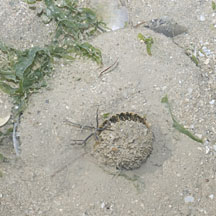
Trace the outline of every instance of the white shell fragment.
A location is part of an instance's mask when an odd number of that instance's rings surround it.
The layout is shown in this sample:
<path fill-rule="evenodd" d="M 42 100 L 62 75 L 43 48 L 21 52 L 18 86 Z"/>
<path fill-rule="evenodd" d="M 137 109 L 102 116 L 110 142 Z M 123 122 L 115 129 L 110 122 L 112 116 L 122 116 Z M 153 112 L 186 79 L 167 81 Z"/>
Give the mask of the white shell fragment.
<path fill-rule="evenodd" d="M 186 196 L 184 199 L 185 203 L 190 203 L 194 202 L 194 197 L 192 196 Z"/>
<path fill-rule="evenodd" d="M 10 118 L 10 114 L 2 118 L 0 118 L 0 127 L 4 126 L 9 120 Z"/>
<path fill-rule="evenodd" d="M 212 200 L 214 199 L 214 195 L 212 194 L 208 196 L 210 197 L 209 198 Z"/>

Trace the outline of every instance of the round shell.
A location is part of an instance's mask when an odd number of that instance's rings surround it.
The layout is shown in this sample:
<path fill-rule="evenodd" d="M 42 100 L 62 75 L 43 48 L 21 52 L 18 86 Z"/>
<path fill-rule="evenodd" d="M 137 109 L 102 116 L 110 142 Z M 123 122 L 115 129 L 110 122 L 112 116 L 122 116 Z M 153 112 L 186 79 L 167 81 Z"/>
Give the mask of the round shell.
<path fill-rule="evenodd" d="M 108 166 L 114 167 L 117 169 L 124 169 L 129 170 L 139 168 L 142 164 L 152 152 L 153 134 L 150 129 L 146 121 L 146 117 L 140 117 L 139 115 L 127 112 L 114 115 L 108 120 L 104 121 L 99 130 L 97 135 L 98 139 L 95 143 L 92 150 L 92 155 L 101 163 Z"/>

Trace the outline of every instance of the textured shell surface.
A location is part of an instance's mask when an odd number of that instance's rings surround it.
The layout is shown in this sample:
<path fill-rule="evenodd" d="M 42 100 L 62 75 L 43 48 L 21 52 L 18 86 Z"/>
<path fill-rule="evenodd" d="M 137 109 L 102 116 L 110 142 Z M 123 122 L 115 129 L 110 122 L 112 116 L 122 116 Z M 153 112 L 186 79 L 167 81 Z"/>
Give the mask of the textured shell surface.
<path fill-rule="evenodd" d="M 130 170 L 134 169 L 139 168 L 151 153 L 153 148 L 152 144 L 153 142 L 153 134 L 150 128 L 147 123 L 145 118 L 133 113 L 122 113 L 111 116 L 109 120 L 104 121 L 100 128 L 105 128 L 98 133 L 99 141 L 96 142 L 92 149 L 92 154 L 97 160 L 101 164 L 119 169 L 123 169 Z"/>

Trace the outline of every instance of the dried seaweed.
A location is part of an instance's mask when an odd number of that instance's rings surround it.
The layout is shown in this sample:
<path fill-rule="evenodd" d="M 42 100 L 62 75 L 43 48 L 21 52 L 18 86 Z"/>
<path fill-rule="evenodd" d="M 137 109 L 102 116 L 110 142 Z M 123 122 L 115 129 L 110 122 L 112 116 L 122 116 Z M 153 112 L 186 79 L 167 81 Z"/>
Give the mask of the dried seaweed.
<path fill-rule="evenodd" d="M 174 116 L 172 112 L 170 103 L 169 103 L 167 95 L 163 97 L 161 101 L 161 102 L 166 104 L 169 110 L 169 112 L 173 121 L 173 127 L 181 133 L 182 133 L 186 135 L 195 141 L 202 143 L 203 143 L 203 140 L 194 135 L 189 131 L 182 125 L 179 123 L 178 122 Z"/>
<path fill-rule="evenodd" d="M 148 55 L 152 56 L 151 49 L 152 45 L 154 42 L 152 37 L 146 37 L 140 33 L 138 35 L 139 40 L 143 41 L 146 45 L 146 47 Z"/>

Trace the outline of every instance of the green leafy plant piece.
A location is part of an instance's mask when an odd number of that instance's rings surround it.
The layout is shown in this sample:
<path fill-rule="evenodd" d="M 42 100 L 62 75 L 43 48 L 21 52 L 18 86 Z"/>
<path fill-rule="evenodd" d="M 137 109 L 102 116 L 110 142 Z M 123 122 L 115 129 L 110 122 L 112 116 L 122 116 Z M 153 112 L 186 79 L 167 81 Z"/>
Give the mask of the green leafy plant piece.
<path fill-rule="evenodd" d="M 103 115 L 103 119 L 104 117 L 105 119 L 109 117 L 110 113 L 104 113 Z"/>
<path fill-rule="evenodd" d="M 199 138 L 194 135 L 189 131 L 185 128 L 184 127 L 184 126 L 179 123 L 178 123 L 173 114 L 171 108 L 171 106 L 168 100 L 168 96 L 167 95 L 165 96 L 161 99 L 161 102 L 166 104 L 169 110 L 169 112 L 173 121 L 173 127 L 181 133 L 185 134 L 186 135 L 195 141 L 202 143 L 203 143 L 203 140 Z"/>
<path fill-rule="evenodd" d="M 94 47 L 90 44 L 87 42 L 85 42 L 81 44 L 77 43 L 74 47 L 75 48 L 75 52 L 76 54 L 84 56 L 93 60 L 99 64 L 102 64 L 102 58 L 101 51 L 98 49 Z"/>
<path fill-rule="evenodd" d="M 14 98 L 16 104 L 19 108 L 16 112 L 21 113 L 24 109 L 28 100 L 29 96 L 45 85 L 45 77 L 50 73 L 51 69 L 51 62 L 52 58 L 50 55 L 49 49 L 45 48 L 34 47 L 23 51 L 19 51 L 6 46 L 1 44 L 0 49 L 1 51 L 6 57 L 5 61 L 8 62 L 1 66 L 0 64 L 0 89 L 7 93 Z M 11 61 L 11 56 L 14 58 Z M 2 54 L 0 58 L 1 59 Z"/>
<path fill-rule="evenodd" d="M 197 67 L 199 65 L 199 61 L 197 57 L 193 55 L 192 54 L 191 59 L 196 65 Z"/>
<path fill-rule="evenodd" d="M 140 33 L 138 35 L 138 39 L 142 41 L 146 44 L 146 47 L 148 55 L 152 56 L 151 49 L 152 45 L 154 42 L 152 37 L 147 37 L 147 38 L 143 35 Z"/>
<path fill-rule="evenodd" d="M 28 5 L 29 4 L 33 4 L 36 3 L 37 0 L 27 0 Z"/>
<path fill-rule="evenodd" d="M 99 64 L 102 64 L 102 58 L 101 51 L 86 41 L 87 39 L 96 33 L 105 31 L 105 24 L 101 21 L 98 20 L 94 11 L 88 8 L 80 8 L 78 5 L 78 1 L 74 0 L 62 0 L 60 5 L 56 0 L 44 0 L 46 8 L 40 11 L 40 15 L 46 15 L 49 21 L 55 21 L 57 26 L 55 36 L 50 44 L 44 47 L 34 47 L 23 51 L 12 48 L 6 45 L 0 41 L 0 89 L 13 97 L 16 109 L 13 109 L 13 118 L 20 115 L 26 108 L 30 95 L 37 91 L 41 88 L 46 86 L 46 80 L 52 71 L 52 64 L 55 58 L 63 58 L 69 60 L 74 60 L 78 56 L 83 56 L 91 59 Z M 41 0 L 25 0 L 29 4 L 33 4 Z M 0 131 L 0 142 L 5 137 Z"/>
<path fill-rule="evenodd" d="M 46 11 L 46 15 L 50 18 L 54 20 L 57 24 L 56 34 L 56 38 L 58 38 L 62 35 L 69 37 L 71 37 L 75 40 L 83 39 L 81 38 L 83 37 L 90 36 L 94 34 L 98 29 L 103 30 L 103 22 L 99 21 L 98 20 L 96 15 L 94 11 L 88 8 L 78 8 L 78 6 L 77 1 L 65 0 L 63 2 L 61 5 L 57 5 L 53 0 L 44 0 L 47 7 Z"/>
<path fill-rule="evenodd" d="M 216 10 L 216 5 L 215 1 L 212 1 L 212 9 L 215 10 Z"/>

